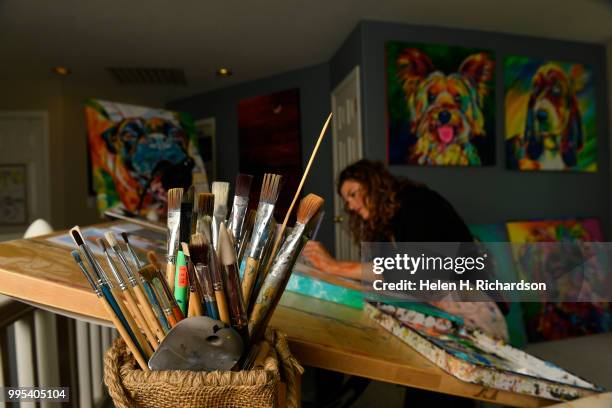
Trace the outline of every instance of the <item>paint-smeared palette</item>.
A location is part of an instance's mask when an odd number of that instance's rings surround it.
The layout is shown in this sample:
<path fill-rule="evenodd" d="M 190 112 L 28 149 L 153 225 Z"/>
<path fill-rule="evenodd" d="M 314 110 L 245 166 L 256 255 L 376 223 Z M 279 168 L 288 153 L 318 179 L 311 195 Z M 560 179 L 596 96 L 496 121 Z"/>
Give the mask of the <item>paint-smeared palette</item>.
<path fill-rule="evenodd" d="M 439 317 L 428 316 L 413 310 L 407 310 L 383 303 L 365 303 L 365 310 L 368 316 L 448 373 L 464 381 L 498 389 L 536 396 L 559 401 L 575 399 L 603 391 L 601 388 L 549 362 L 544 361 L 477 331 Z"/>

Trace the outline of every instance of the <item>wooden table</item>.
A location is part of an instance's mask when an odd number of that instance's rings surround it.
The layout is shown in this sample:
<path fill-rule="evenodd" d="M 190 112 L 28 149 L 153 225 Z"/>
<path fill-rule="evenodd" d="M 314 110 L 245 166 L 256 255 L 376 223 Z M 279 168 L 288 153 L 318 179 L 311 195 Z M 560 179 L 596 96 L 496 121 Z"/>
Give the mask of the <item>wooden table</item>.
<path fill-rule="evenodd" d="M 444 372 L 398 339 L 368 319 L 362 311 L 336 304 L 288 292 L 283 297 L 280 306 L 274 314 L 271 324 L 288 335 L 292 352 L 302 364 L 387 382 L 439 392 L 515 406 L 533 407 L 549 405 L 552 401 L 505 391 L 501 391 L 463 382 Z M 105 311 L 88 285 L 69 253 L 70 248 L 57 245 L 42 238 L 11 241 L 0 244 L 0 293 L 39 305 L 82 316 L 108 321 Z"/>

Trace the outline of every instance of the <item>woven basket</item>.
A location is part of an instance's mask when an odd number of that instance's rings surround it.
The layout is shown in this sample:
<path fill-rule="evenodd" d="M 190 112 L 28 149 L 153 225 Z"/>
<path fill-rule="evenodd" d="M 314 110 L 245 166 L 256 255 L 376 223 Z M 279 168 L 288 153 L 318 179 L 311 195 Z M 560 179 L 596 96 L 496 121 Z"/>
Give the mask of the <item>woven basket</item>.
<path fill-rule="evenodd" d="M 117 339 L 104 356 L 104 380 L 115 406 L 119 408 L 138 407 L 221 407 L 225 408 L 236 407 L 244 407 L 263 408 L 285 406 L 291 408 L 296 408 L 300 406 L 299 377 L 304 370 L 290 353 L 285 335 L 268 329 L 265 341 L 270 342 L 270 354 L 265 360 L 263 369 L 233 372 L 157 371 L 145 372 L 141 370 L 121 339 Z"/>

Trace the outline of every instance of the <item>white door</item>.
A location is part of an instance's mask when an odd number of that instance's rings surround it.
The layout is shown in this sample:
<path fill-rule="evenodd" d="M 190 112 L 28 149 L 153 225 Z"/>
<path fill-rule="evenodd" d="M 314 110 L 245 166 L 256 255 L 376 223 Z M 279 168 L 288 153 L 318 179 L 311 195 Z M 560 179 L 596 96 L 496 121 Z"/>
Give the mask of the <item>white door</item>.
<path fill-rule="evenodd" d="M 14 112 L 0 111 L 0 240 L 12 239 L 22 237 L 29 223 L 38 218 L 42 218 L 50 222 L 50 210 L 48 146 L 47 112 Z"/>
<path fill-rule="evenodd" d="M 331 93 L 333 117 L 333 151 L 334 185 L 340 172 L 348 165 L 362 158 L 362 137 L 360 91 L 360 75 L 359 66 L 356 66 L 338 86 Z M 341 260 L 359 260 L 359 248 L 354 243 L 348 227 L 348 218 L 344 211 L 342 198 L 336 193 L 334 197 L 335 247 L 335 253 L 337 258 Z"/>

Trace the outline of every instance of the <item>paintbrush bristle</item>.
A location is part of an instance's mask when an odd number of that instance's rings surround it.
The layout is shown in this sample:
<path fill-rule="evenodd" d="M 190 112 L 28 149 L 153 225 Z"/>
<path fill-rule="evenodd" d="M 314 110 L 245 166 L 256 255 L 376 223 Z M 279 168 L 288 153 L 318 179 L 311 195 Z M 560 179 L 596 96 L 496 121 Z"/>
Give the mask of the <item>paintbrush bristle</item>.
<path fill-rule="evenodd" d="M 195 211 L 198 215 L 198 217 L 203 216 L 212 216 L 214 208 L 215 196 L 211 193 L 200 193 L 197 197 L 195 204 Z"/>
<path fill-rule="evenodd" d="M 213 182 L 212 187 L 212 192 L 214 196 L 214 209 L 216 209 L 223 206 L 227 206 L 228 195 L 229 189 L 229 183 L 225 182 Z"/>
<path fill-rule="evenodd" d="M 234 265 L 236 262 L 236 256 L 234 247 L 229 236 L 228 231 L 223 222 L 220 224 L 219 241 L 219 247 L 218 251 L 220 260 L 223 265 Z"/>
<path fill-rule="evenodd" d="M 167 196 L 168 206 L 168 211 L 176 211 L 180 210 L 180 206 L 182 199 L 183 193 L 183 189 L 181 188 L 173 188 L 168 190 Z"/>
<path fill-rule="evenodd" d="M 275 204 L 278 198 L 280 190 L 280 184 L 282 176 L 274 174 L 266 173 L 264 176 L 260 197 L 260 202 L 263 202 L 271 204 Z"/>
<path fill-rule="evenodd" d="M 139 274 L 148 282 L 151 282 L 157 275 L 156 273 L 157 269 L 154 265 L 146 265 L 138 270 Z"/>
<path fill-rule="evenodd" d="M 324 199 L 317 195 L 311 193 L 302 199 L 299 205 L 297 213 L 297 222 L 304 224 L 308 223 L 317 213 L 321 208 L 324 202 Z"/>
<path fill-rule="evenodd" d="M 253 177 L 252 175 L 241 173 L 237 175 L 235 187 L 235 196 L 248 197 L 249 195 Z"/>
<path fill-rule="evenodd" d="M 75 242 L 77 246 L 85 245 L 84 244 L 84 242 L 79 226 L 75 226 L 70 230 L 70 234 L 72 238 Z"/>
<path fill-rule="evenodd" d="M 107 241 L 111 247 L 114 247 L 118 245 L 118 242 L 112 232 L 109 231 L 104 234 L 104 235 Z"/>
<path fill-rule="evenodd" d="M 154 251 L 148 251 L 147 254 L 147 258 L 151 264 L 157 268 L 157 269 L 161 268 L 161 265 Z"/>
<path fill-rule="evenodd" d="M 198 233 L 192 235 L 191 239 L 191 243 L 189 245 L 190 258 L 194 264 L 200 263 L 208 266 L 208 256 L 207 258 L 208 250 L 208 246 L 203 235 Z"/>
<path fill-rule="evenodd" d="M 128 236 L 129 237 L 128 233 L 124 232 L 121 232 L 122 239 L 123 239 L 125 243 L 129 245 L 129 240 Z"/>
<path fill-rule="evenodd" d="M 107 244 L 104 239 L 100 238 L 99 237 L 96 241 L 100 247 L 101 247 L 104 252 L 107 252 L 108 248 Z"/>

